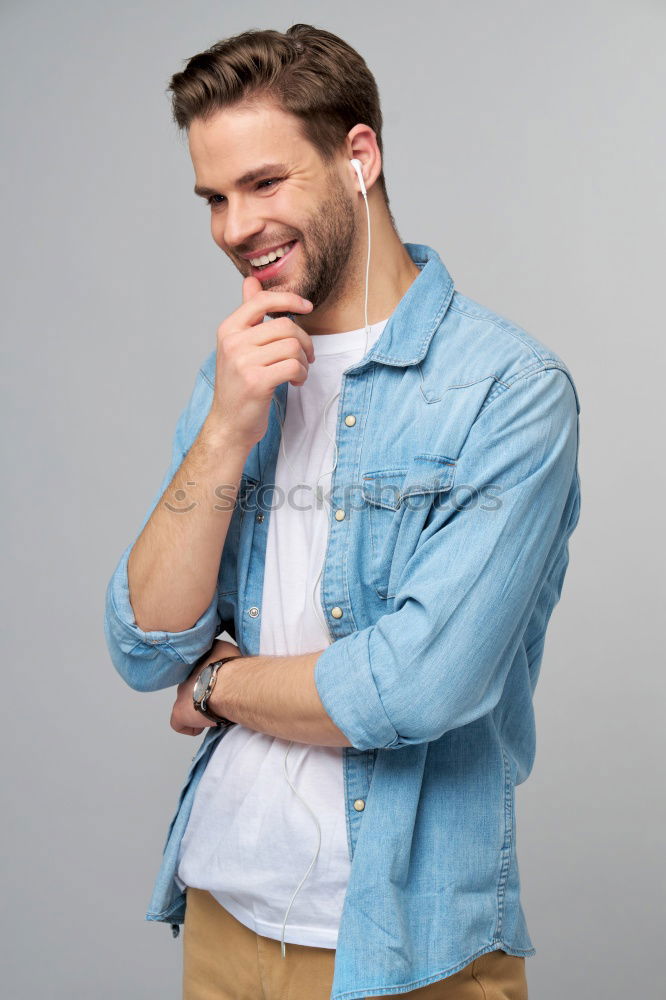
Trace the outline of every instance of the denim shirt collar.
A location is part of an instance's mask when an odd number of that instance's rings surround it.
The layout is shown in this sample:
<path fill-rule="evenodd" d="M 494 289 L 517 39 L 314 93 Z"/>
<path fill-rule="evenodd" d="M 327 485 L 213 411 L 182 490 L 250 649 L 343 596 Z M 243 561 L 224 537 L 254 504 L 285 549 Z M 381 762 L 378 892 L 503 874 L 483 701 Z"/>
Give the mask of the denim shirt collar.
<path fill-rule="evenodd" d="M 378 340 L 363 358 L 345 370 L 345 374 L 359 371 L 372 362 L 401 367 L 417 364 L 425 357 L 432 338 L 447 311 L 454 293 L 454 283 L 438 253 L 432 248 L 424 244 L 404 243 L 404 247 L 421 272 L 411 285 L 396 307 Z"/>

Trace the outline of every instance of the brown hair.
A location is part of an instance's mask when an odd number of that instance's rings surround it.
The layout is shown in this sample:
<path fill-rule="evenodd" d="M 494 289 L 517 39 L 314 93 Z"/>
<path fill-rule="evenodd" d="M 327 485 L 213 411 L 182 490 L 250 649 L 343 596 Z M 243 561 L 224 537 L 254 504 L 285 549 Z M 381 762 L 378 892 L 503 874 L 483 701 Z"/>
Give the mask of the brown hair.
<path fill-rule="evenodd" d="M 363 59 L 350 45 L 334 34 L 307 24 L 296 23 L 284 33 L 274 30 L 249 30 L 217 42 L 205 51 L 190 58 L 183 71 L 172 75 L 167 91 L 172 91 L 172 116 L 178 127 L 187 130 L 194 118 L 205 119 L 222 108 L 245 101 L 254 102 L 262 98 L 274 100 L 281 108 L 300 119 L 302 136 L 311 142 L 325 162 L 330 162 L 353 126 L 361 122 L 373 129 L 383 161 L 382 130 L 382 114 L 376 80 Z M 388 208 L 388 199 L 383 169 L 377 179 Z"/>

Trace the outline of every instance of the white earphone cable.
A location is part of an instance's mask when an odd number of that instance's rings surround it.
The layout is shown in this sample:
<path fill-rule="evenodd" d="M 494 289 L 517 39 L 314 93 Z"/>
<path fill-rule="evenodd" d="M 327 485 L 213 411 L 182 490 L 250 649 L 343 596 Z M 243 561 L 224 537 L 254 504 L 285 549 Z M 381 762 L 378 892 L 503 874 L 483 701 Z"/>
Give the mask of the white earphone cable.
<path fill-rule="evenodd" d="M 321 845 L 321 829 L 316 816 L 305 801 L 299 794 L 289 778 L 287 767 L 287 757 L 293 741 L 290 741 L 283 762 L 283 766 L 286 779 L 295 794 L 306 807 L 314 819 L 318 834 L 318 843 L 317 850 L 306 872 L 301 881 L 294 891 L 290 902 L 284 917 L 282 930 L 281 949 L 282 957 L 285 958 L 286 954 L 284 935 L 288 915 L 294 900 L 301 887 L 307 878 L 317 859 Z"/>

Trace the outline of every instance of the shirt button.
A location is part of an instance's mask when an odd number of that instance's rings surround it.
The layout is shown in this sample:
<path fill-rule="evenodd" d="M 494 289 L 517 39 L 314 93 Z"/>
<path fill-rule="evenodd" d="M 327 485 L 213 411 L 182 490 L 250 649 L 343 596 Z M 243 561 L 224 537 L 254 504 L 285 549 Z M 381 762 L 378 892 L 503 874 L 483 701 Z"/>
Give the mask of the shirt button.
<path fill-rule="evenodd" d="M 256 521 L 259 523 L 263 523 L 264 519 L 264 514 L 259 512 L 256 516 Z"/>
<path fill-rule="evenodd" d="M 363 811 L 365 807 L 365 801 L 362 799 L 356 799 L 353 804 L 356 811 Z"/>
<path fill-rule="evenodd" d="M 343 520 L 345 517 L 345 511 L 342 509 L 338 509 L 335 513 L 335 518 L 338 522 L 339 521 Z"/>
<path fill-rule="evenodd" d="M 342 609 L 340 607 L 336 606 L 331 609 L 331 613 L 332 617 L 338 619 L 342 617 L 343 613 Z"/>
<path fill-rule="evenodd" d="M 248 613 L 252 618 L 256 618 L 259 614 L 259 610 L 258 608 L 253 606 L 249 609 Z"/>
<path fill-rule="evenodd" d="M 349 427 L 351 427 L 355 425 L 356 421 L 356 417 L 353 415 L 347 415 L 345 418 L 345 424 Z"/>

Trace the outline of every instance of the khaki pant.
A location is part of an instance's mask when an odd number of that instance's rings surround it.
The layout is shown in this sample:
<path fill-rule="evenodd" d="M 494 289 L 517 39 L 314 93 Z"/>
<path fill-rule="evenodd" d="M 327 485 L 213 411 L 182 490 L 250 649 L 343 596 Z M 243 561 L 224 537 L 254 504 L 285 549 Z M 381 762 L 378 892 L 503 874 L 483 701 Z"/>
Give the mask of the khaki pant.
<path fill-rule="evenodd" d="M 282 958 L 280 941 L 259 935 L 235 919 L 208 891 L 188 887 L 183 936 L 183 1000 L 329 1000 L 333 978 L 335 950 L 301 945 L 286 942 L 286 958 Z M 393 994 L 366 1000 L 386 1000 L 387 996 L 396 996 L 418 1000 L 528 1000 L 524 957 L 510 956 L 500 949 L 481 956 L 458 972 L 440 981 L 400 994 Z"/>

